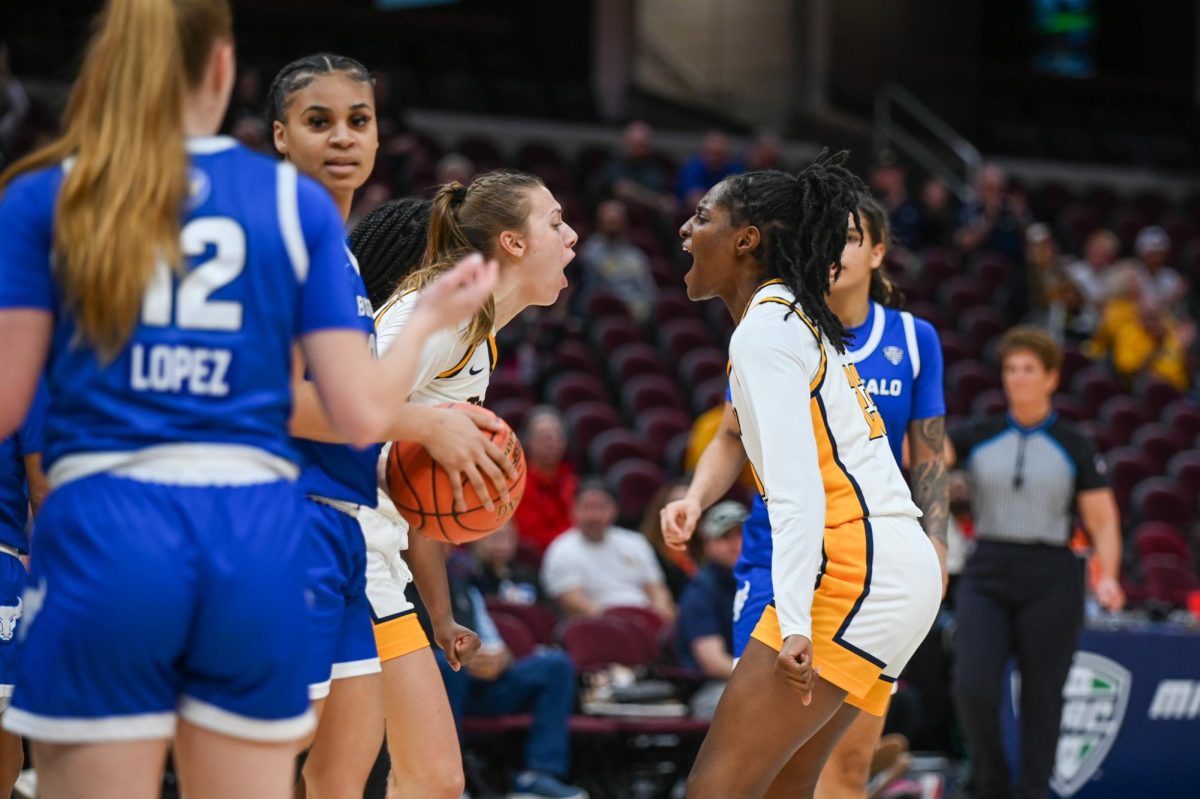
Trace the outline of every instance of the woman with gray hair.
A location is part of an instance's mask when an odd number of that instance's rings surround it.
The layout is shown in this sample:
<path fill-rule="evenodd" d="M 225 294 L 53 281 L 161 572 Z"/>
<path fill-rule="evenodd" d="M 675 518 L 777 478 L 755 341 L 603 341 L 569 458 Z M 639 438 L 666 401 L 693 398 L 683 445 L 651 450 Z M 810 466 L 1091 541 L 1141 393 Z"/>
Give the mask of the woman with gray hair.
<path fill-rule="evenodd" d="M 558 535 L 571 527 L 575 493 L 579 482 L 571 463 L 566 459 L 567 449 L 566 431 L 562 415 L 553 406 L 541 405 L 529 411 L 520 439 L 526 453 L 527 479 L 524 497 L 513 516 L 520 538 L 543 552 Z"/>

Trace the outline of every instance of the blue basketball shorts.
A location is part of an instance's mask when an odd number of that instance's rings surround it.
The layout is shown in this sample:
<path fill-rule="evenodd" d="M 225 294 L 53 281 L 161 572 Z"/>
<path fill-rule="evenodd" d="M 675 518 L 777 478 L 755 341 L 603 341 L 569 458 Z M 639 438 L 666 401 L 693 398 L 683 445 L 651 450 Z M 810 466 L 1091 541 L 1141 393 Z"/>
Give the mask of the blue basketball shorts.
<path fill-rule="evenodd" d="M 8 707 L 15 683 L 17 671 L 18 638 L 22 628 L 23 601 L 22 595 L 28 584 L 28 575 L 24 565 L 18 557 L 6 551 L 0 551 L 0 712 Z"/>
<path fill-rule="evenodd" d="M 305 598 L 305 548 L 307 541 L 303 498 L 295 484 L 284 480 L 229 487 L 164 485 L 101 473 L 69 482 L 52 490 L 36 522 L 28 588 L 23 596 L 23 646 L 12 704 L 3 716 L 6 729 L 39 741 L 73 743 L 168 738 L 179 719 L 232 737 L 265 742 L 296 741 L 311 732 L 313 724 L 304 669 L 309 621 Z"/>
<path fill-rule="evenodd" d="M 332 680 L 361 676 L 382 671 L 376 645 L 370 605 L 366 593 L 366 552 L 364 538 L 357 518 L 344 510 L 310 499 L 306 504 L 308 532 L 307 583 L 310 599 L 310 646 L 306 673 L 310 698 L 321 699 L 328 695 Z"/>
<path fill-rule="evenodd" d="M 733 617 L 733 657 L 740 658 L 765 609 L 774 598 L 771 570 L 769 566 L 760 566 L 739 561 L 734 568 L 734 576 L 737 586 Z"/>

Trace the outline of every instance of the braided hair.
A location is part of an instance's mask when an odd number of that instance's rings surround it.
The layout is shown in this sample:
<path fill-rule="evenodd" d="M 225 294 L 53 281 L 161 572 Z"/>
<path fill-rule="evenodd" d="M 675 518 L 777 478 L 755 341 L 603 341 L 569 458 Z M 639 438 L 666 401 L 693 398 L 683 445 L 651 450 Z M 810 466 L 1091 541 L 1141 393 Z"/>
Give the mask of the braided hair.
<path fill-rule="evenodd" d="M 847 153 L 843 152 L 830 156 L 823 150 L 816 160 L 795 176 L 776 170 L 743 173 L 724 179 L 713 201 L 728 211 L 732 225 L 752 225 L 760 229 L 761 241 L 754 255 L 763 264 L 767 276 L 781 279 L 794 294 L 793 310 L 800 310 L 833 345 L 838 352 L 844 352 L 848 333 L 840 320 L 830 309 L 826 300 L 831 281 L 831 269 L 839 273 L 841 254 L 846 242 L 847 217 L 852 214 L 857 231 L 862 232 L 858 203 L 859 193 L 866 190 L 861 180 L 843 166 Z"/>
<path fill-rule="evenodd" d="M 286 121 L 287 107 L 293 95 L 308 86 L 316 77 L 335 74 L 344 74 L 357 82 L 368 83 L 374 88 L 375 79 L 363 64 L 350 57 L 329 53 L 319 53 L 303 57 L 288 64 L 277 73 L 269 87 L 267 99 L 267 115 L 269 123 Z"/>
<path fill-rule="evenodd" d="M 385 303 L 403 279 L 420 266 L 427 244 L 431 205 L 429 201 L 416 198 L 405 198 L 383 203 L 364 217 L 355 227 L 349 236 L 349 246 L 357 260 L 372 306 L 378 309 Z"/>

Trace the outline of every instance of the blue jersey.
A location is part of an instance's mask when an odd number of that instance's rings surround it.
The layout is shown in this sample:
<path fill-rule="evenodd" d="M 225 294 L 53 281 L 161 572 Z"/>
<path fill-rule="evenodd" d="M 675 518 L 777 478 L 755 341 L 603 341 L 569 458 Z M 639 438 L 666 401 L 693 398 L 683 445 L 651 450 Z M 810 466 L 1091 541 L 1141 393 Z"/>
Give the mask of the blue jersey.
<path fill-rule="evenodd" d="M 931 324 L 908 313 L 872 302 L 865 323 L 849 330 L 851 338 L 846 354 L 847 360 L 855 364 L 884 421 L 890 445 L 897 462 L 901 462 L 901 448 L 910 421 L 944 415 L 943 364 L 939 338 Z M 740 562 L 763 567 L 770 567 L 772 546 L 770 526 L 766 507 L 761 497 L 755 495 L 750 515 L 743 527 L 743 541 Z"/>
<path fill-rule="evenodd" d="M 0 442 L 0 543 L 23 552 L 28 550 L 27 526 L 29 501 L 25 457 L 42 452 L 47 396 L 44 384 L 39 383 L 36 395 L 25 420 L 18 432 Z"/>
<path fill-rule="evenodd" d="M 377 484 L 376 467 L 381 445 L 374 445 L 359 449 L 346 445 L 325 443 L 298 438 L 294 440 L 302 459 L 301 487 L 306 495 L 323 497 L 373 507 L 377 504 Z M 356 259 L 346 249 L 344 273 L 347 284 L 355 294 L 359 326 L 367 336 L 371 352 L 375 350 L 375 333 L 373 311 Z"/>
<path fill-rule="evenodd" d="M 342 223 L 329 196 L 316 182 L 298 176 L 294 167 L 253 153 L 227 137 L 189 139 L 189 194 L 182 220 L 181 242 L 186 264 L 179 273 L 162 263 L 146 290 L 139 319 L 127 343 L 111 362 L 103 362 L 91 347 L 77 344 L 77 328 L 50 270 L 56 196 L 71 161 L 21 176 L 8 187 L 0 201 L 0 308 L 40 308 L 55 314 L 54 332 L 46 371 L 50 398 L 44 456 L 48 474 L 59 460 L 65 473 L 84 461 L 116 464 L 136 460 L 136 453 L 156 445 L 182 443 L 240 446 L 270 461 L 296 460 L 286 426 L 291 411 L 290 350 L 294 337 L 325 328 L 360 329 L 359 314 L 346 275 Z"/>

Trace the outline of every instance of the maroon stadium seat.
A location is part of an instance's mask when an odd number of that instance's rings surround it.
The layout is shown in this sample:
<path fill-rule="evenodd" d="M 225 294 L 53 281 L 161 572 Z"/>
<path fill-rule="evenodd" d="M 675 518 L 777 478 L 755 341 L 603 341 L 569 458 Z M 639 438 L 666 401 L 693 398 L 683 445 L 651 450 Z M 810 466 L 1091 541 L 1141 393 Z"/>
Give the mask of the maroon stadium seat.
<path fill-rule="evenodd" d="M 490 614 L 505 644 L 515 658 L 521 658 L 533 653 L 536 647 L 537 642 L 533 633 L 519 617 L 500 612 L 494 612 Z"/>
<path fill-rule="evenodd" d="M 579 672 L 586 673 L 598 671 L 612 664 L 619 664 L 632 667 L 648 664 L 649 656 L 639 634 L 628 622 L 612 617 L 574 618 L 564 623 L 560 631 L 559 637 Z"/>
<path fill-rule="evenodd" d="M 1180 488 L 1189 493 L 1194 503 L 1200 500 L 1200 453 L 1194 449 L 1188 449 L 1177 454 L 1168 462 L 1166 471 L 1168 476 L 1175 481 Z"/>
<path fill-rule="evenodd" d="M 1108 399 L 1123 394 L 1123 389 L 1110 370 L 1100 365 L 1094 364 L 1078 371 L 1071 382 L 1069 388 L 1069 393 L 1081 400 L 1087 407 L 1092 418 L 1097 418 L 1100 406 Z"/>
<path fill-rule="evenodd" d="M 1133 519 L 1140 522 L 1151 521 L 1163 522 L 1179 529 L 1185 529 L 1196 521 L 1195 508 L 1184 491 L 1168 478 L 1152 477 L 1143 481 L 1134 489 L 1130 499 L 1130 507 Z"/>
<path fill-rule="evenodd" d="M 1003 415 L 1007 409 L 1007 401 L 1001 389 L 989 389 L 982 392 L 973 400 L 969 409 L 971 416 L 991 417 Z"/>
<path fill-rule="evenodd" d="M 606 402 L 591 401 L 578 404 L 565 411 L 565 420 L 572 459 L 576 465 L 581 467 L 585 464 L 588 451 L 595 438 L 605 431 L 619 427 L 623 424 L 615 408 Z"/>
<path fill-rule="evenodd" d="M 1155 464 L 1155 474 L 1165 473 L 1167 463 L 1179 450 L 1182 443 L 1172 429 L 1167 425 L 1159 423 L 1152 423 L 1140 427 L 1134 434 L 1131 440 L 1131 445 L 1140 448 Z"/>
<path fill-rule="evenodd" d="M 945 372 L 945 386 L 947 407 L 957 413 L 965 413 L 970 409 L 975 398 L 984 392 L 995 387 L 996 382 L 992 370 L 973 360 L 963 360 L 947 368 Z"/>
<path fill-rule="evenodd" d="M 639 342 L 624 345 L 611 354 L 609 361 L 609 375 L 614 384 L 621 385 L 643 375 L 664 375 L 664 368 L 661 360 L 656 351 L 649 345 Z"/>
<path fill-rule="evenodd" d="M 1184 562 L 1190 561 L 1191 554 L 1186 540 L 1180 531 L 1168 524 L 1157 522 L 1146 522 L 1138 526 L 1134 534 L 1134 542 L 1140 558 L 1145 558 L 1155 555 L 1166 555 L 1173 556 Z"/>
<path fill-rule="evenodd" d="M 1091 364 L 1090 359 L 1076 346 L 1068 344 L 1063 349 L 1060 370 L 1060 385 L 1064 387 L 1071 385 L 1073 380 L 1078 373 Z"/>
<path fill-rule="evenodd" d="M 680 409 L 664 408 L 654 408 L 641 413 L 635 421 L 635 429 L 649 452 L 659 459 L 663 457 L 671 441 L 690 430 L 692 422 L 690 415 Z"/>
<path fill-rule="evenodd" d="M 547 646 L 552 645 L 555 641 L 555 630 L 558 620 L 553 611 L 543 605 L 538 604 L 528 605 L 522 605 L 502 602 L 495 599 L 489 599 L 486 604 L 489 611 L 493 616 L 501 614 L 518 619 L 532 635 L 536 644 Z"/>
<path fill-rule="evenodd" d="M 1105 455 L 1111 485 L 1119 507 L 1123 510 L 1129 507 L 1130 499 L 1135 488 L 1141 483 L 1153 475 L 1154 465 L 1141 450 L 1131 447 L 1118 447 Z"/>
<path fill-rule="evenodd" d="M 598 378 L 603 376 L 592 349 L 580 341 L 567 340 L 556 343 L 554 349 L 546 358 L 540 373 L 543 381 L 556 375 L 571 372 L 583 372 Z"/>
<path fill-rule="evenodd" d="M 503 371 L 498 371 L 492 374 L 488 384 L 486 397 L 488 401 L 498 401 L 508 399 L 522 399 L 528 401 L 532 401 L 534 397 L 529 388 L 519 375 L 512 371 L 507 370 Z"/>
<path fill-rule="evenodd" d="M 713 408 L 724 404 L 728 387 L 727 377 L 723 375 L 704 382 L 693 390 L 691 399 L 693 412 L 697 415 L 701 414 Z"/>
<path fill-rule="evenodd" d="M 1004 332 L 1008 325 L 1006 321 L 998 312 L 987 306 L 977 306 L 968 308 L 959 314 L 958 328 L 968 340 L 975 343 L 978 352 L 982 352 L 985 346 Z"/>
<path fill-rule="evenodd" d="M 1104 401 L 1100 407 L 1097 418 L 1111 429 L 1116 439 L 1123 443 L 1128 443 L 1138 429 L 1149 421 L 1149 416 L 1143 406 L 1136 400 L 1127 396 L 1114 396 Z"/>
<path fill-rule="evenodd" d="M 599 319 L 612 316 L 621 317 L 629 317 L 628 307 L 620 296 L 613 292 L 606 289 L 592 289 L 584 301 L 583 309 L 588 320 L 593 322 Z"/>
<path fill-rule="evenodd" d="M 697 319 L 698 311 L 696 304 L 689 300 L 683 290 L 675 288 L 662 288 L 655 301 L 654 312 L 654 319 L 657 324 L 662 325 L 677 319 Z"/>
<path fill-rule="evenodd" d="M 632 379 L 621 388 L 622 407 L 627 418 L 632 420 L 637 418 L 639 414 L 651 408 L 668 407 L 682 410 L 685 406 L 682 396 L 674 380 L 665 376 L 648 375 Z"/>
<path fill-rule="evenodd" d="M 725 376 L 728 363 L 728 357 L 718 349 L 710 348 L 696 350 L 687 354 L 679 363 L 679 376 L 686 387 L 694 388 L 707 381 L 714 378 L 721 378 Z"/>
<path fill-rule="evenodd" d="M 618 428 L 604 431 L 595 437 L 588 451 L 588 464 L 592 472 L 605 473 L 619 462 L 629 459 L 648 459 L 653 456 L 641 437 L 626 429 Z"/>
<path fill-rule="evenodd" d="M 602 358 L 606 358 L 620 347 L 630 343 L 645 341 L 645 337 L 640 328 L 629 317 L 610 316 L 589 322 L 590 336 L 592 342 L 599 352 Z"/>
<path fill-rule="evenodd" d="M 1056 394 L 1053 398 L 1053 409 L 1061 417 L 1072 422 L 1085 421 L 1088 417 L 1088 408 L 1081 400 L 1067 394 Z"/>
<path fill-rule="evenodd" d="M 666 623 L 659 614 L 648 608 L 619 606 L 607 608 L 603 613 L 603 617 L 620 619 L 628 623 L 632 628 L 636 629 L 643 640 L 643 646 L 653 660 L 659 656 L 659 636 Z"/>
<path fill-rule="evenodd" d="M 620 520 L 629 525 L 635 525 L 640 522 L 643 513 L 650 500 L 666 479 L 661 469 L 650 461 L 639 459 L 630 459 L 617 464 L 607 473 L 606 478 L 617 497 L 620 510 Z"/>
<path fill-rule="evenodd" d="M 552 379 L 547 385 L 545 396 L 546 401 L 563 411 L 583 402 L 608 402 L 608 394 L 603 384 L 596 378 L 591 375 L 582 373 L 567 373 Z"/>
<path fill-rule="evenodd" d="M 1164 409 L 1162 420 L 1171 426 L 1174 431 L 1185 441 L 1189 441 L 1200 435 L 1200 406 L 1188 399 L 1181 399 L 1172 403 Z"/>
<path fill-rule="evenodd" d="M 1133 390 L 1135 396 L 1143 402 L 1152 416 L 1158 417 L 1167 406 L 1181 398 L 1181 391 L 1170 383 L 1151 377 L 1145 376 L 1135 382 Z"/>
<path fill-rule="evenodd" d="M 945 281 L 938 290 L 938 300 L 941 307 L 951 316 L 960 313 L 965 309 L 985 305 L 989 299 L 987 293 L 981 285 L 973 279 L 965 277 L 954 277 Z"/>
<path fill-rule="evenodd" d="M 1188 595 L 1200 588 L 1200 583 L 1194 571 L 1184 566 L 1167 562 L 1143 563 L 1143 574 L 1151 598 L 1178 608 L 1187 607 Z"/>
<path fill-rule="evenodd" d="M 712 348 L 713 342 L 704 323 L 697 319 L 690 318 L 686 319 L 676 319 L 661 325 L 658 334 L 658 345 L 664 357 L 671 363 L 680 363 L 687 354 L 699 350 Z"/>
<path fill-rule="evenodd" d="M 970 270 L 971 274 L 984 286 L 990 291 L 994 291 L 1010 282 L 1017 267 L 1006 257 L 997 253 L 987 252 L 981 252 L 971 259 Z"/>

